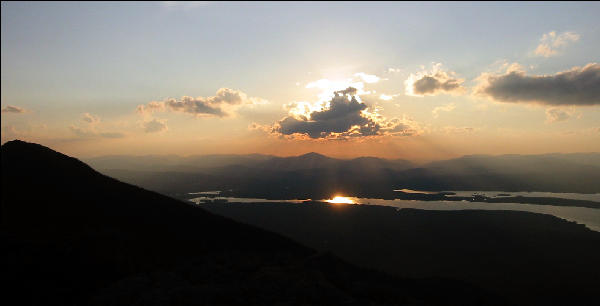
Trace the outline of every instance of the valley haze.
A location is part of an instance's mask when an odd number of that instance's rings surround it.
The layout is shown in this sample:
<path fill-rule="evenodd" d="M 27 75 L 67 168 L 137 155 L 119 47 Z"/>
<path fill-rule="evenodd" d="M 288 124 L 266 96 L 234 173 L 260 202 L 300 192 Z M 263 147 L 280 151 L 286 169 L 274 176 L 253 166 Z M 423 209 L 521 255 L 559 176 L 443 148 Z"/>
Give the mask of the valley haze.
<path fill-rule="evenodd" d="M 316 153 L 310 153 L 299 156 L 279 157 L 257 154 L 247 155 L 214 155 L 181 157 L 173 155 L 163 156 L 108 156 L 85 159 L 95 169 L 125 181 L 165 193 L 172 194 L 216 190 L 227 191 L 232 189 L 234 195 L 257 198 L 264 197 L 271 199 L 327 199 L 337 194 L 377 198 L 389 198 L 397 194 L 392 190 L 405 189 L 440 191 L 465 190 L 481 191 L 486 190 L 513 191 L 536 191 L 570 193 L 600 193 L 600 153 L 547 154 L 539 155 L 473 155 L 421 164 L 399 159 L 392 160 L 372 157 L 363 157 L 351 159 L 335 159 Z"/>

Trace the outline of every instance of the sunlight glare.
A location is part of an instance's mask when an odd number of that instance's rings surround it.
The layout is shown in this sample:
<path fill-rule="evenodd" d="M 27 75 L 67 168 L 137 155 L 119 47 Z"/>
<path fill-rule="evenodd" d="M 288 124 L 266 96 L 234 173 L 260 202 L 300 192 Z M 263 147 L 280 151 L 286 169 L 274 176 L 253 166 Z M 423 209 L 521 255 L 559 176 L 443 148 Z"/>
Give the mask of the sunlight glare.
<path fill-rule="evenodd" d="M 328 200 L 326 200 L 326 202 L 334 204 L 355 204 L 355 203 L 350 197 L 336 196 L 332 199 Z"/>

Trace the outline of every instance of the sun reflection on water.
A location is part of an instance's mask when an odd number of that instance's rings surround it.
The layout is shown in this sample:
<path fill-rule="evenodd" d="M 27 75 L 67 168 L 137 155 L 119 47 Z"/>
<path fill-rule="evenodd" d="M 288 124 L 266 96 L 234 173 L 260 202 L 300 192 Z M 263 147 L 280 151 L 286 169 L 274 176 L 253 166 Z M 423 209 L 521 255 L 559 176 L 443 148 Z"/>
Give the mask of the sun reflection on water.
<path fill-rule="evenodd" d="M 326 202 L 336 204 L 355 204 L 355 201 L 349 197 L 337 196 L 336 196 L 332 199 L 326 200 Z"/>

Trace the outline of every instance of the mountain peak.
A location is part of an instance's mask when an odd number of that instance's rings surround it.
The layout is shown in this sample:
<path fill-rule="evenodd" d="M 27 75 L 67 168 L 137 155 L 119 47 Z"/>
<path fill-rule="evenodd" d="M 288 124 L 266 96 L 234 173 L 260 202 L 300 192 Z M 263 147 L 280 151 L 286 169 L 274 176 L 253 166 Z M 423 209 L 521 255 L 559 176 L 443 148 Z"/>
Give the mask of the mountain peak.
<path fill-rule="evenodd" d="M 86 164 L 77 159 L 58 152 L 39 144 L 26 142 L 19 140 L 13 140 L 3 144 L 1 147 L 2 158 L 1 163 L 3 171 L 2 175 L 7 174 L 19 177 L 23 176 L 40 175 L 47 177 L 64 178 L 68 177 L 67 173 L 76 173 L 79 175 L 86 173 L 100 175 Z"/>
<path fill-rule="evenodd" d="M 15 140 L 8 141 L 3 144 L 2 143 L 2 148 L 8 147 L 9 148 L 23 146 L 30 146 L 35 147 L 33 146 L 44 147 L 38 144 L 26 142 L 18 139 L 13 139 Z"/>
<path fill-rule="evenodd" d="M 331 158 L 324 155 L 314 152 L 311 152 L 304 154 L 297 157 L 304 158 Z"/>

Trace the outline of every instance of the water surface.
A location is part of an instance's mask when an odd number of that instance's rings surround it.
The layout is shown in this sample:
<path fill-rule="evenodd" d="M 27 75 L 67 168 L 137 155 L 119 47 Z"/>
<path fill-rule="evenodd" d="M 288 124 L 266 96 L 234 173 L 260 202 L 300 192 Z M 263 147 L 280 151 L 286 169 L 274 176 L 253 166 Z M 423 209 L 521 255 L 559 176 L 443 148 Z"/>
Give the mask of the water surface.
<path fill-rule="evenodd" d="M 582 224 L 595 231 L 600 231 L 600 209 L 580 207 L 576 207 L 544 205 L 513 203 L 495 203 L 479 202 L 457 201 L 431 201 L 403 200 L 399 199 L 391 200 L 368 198 L 345 197 L 350 200 L 355 204 L 365 204 L 387 206 L 395 207 L 399 209 L 408 208 L 431 210 L 464 210 L 468 209 L 489 210 L 504 210 L 523 211 L 546 214 L 552 215 L 569 221 L 573 221 Z M 217 200 L 242 203 L 265 202 L 275 203 L 276 202 L 301 203 L 307 201 L 298 199 L 292 200 L 269 200 L 257 198 L 214 197 L 213 197 L 202 196 L 188 200 L 201 205 L 203 201 Z M 477 193 L 481 194 L 484 193 L 488 196 L 507 192 L 493 192 L 486 191 Z M 541 194 L 536 196 L 547 196 L 555 193 L 525 193 L 528 194 Z M 467 196 L 473 194 L 475 191 L 464 191 Z M 520 193 L 508 193 L 512 195 L 517 195 Z M 581 197 L 579 199 L 594 199 Z"/>

